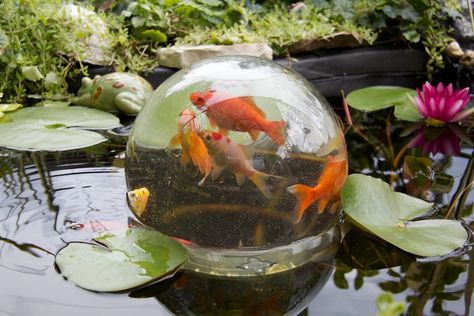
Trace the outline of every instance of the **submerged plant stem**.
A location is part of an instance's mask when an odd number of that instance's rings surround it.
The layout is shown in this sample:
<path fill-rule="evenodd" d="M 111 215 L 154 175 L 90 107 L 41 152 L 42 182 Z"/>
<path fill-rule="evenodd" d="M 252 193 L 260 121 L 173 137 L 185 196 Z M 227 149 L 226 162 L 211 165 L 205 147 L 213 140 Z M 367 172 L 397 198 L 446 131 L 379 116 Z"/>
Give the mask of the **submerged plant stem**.
<path fill-rule="evenodd" d="M 461 212 L 465 204 L 468 194 L 463 194 L 469 191 L 472 187 L 474 183 L 474 167 L 473 169 L 474 161 L 474 156 L 471 154 L 466 170 L 462 178 L 458 189 L 452 199 L 447 213 L 445 217 L 448 218 L 452 218 L 459 219 L 462 214 Z"/>

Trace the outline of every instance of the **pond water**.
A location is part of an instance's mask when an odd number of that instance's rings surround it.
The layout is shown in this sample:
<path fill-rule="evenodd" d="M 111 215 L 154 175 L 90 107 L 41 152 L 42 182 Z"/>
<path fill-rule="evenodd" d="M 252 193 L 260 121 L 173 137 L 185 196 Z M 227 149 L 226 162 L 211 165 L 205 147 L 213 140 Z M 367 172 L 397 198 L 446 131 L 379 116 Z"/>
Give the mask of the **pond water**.
<path fill-rule="evenodd" d="M 310 263 L 275 275 L 238 279 L 203 277 L 189 272 L 179 272 L 173 277 L 146 288 L 129 293 L 111 294 L 94 293 L 80 288 L 62 278 L 54 266 L 54 255 L 69 242 L 78 241 L 89 242 L 95 233 L 136 224 L 126 202 L 125 196 L 126 190 L 124 164 L 125 137 L 115 136 L 111 142 L 82 150 L 59 153 L 23 153 L 4 150 L 0 151 L 0 277 L 0 315 L 152 315 L 183 314 L 230 315 L 247 314 L 277 315 L 282 313 L 316 315 L 373 315 L 377 314 L 376 299 L 384 290 L 393 294 L 394 300 L 405 302 L 405 315 L 469 315 L 474 279 L 473 251 L 469 249 L 444 259 L 433 260 L 417 259 L 355 229 L 348 232 L 346 224 L 332 232 L 325 245 L 326 252 Z M 474 196 L 469 188 L 456 201 L 455 198 L 474 178 L 472 148 L 463 146 L 459 154 L 450 158 L 440 153 L 429 156 L 420 150 L 405 146 L 414 135 L 400 136 L 407 125 L 386 123 L 387 111 L 372 116 L 356 115 L 352 117 L 359 129 L 346 134 L 350 159 L 350 172 L 360 172 L 381 178 L 399 190 L 437 202 L 440 216 L 446 214 L 452 202 L 456 202 L 454 209 L 472 229 Z M 431 157 L 432 165 L 405 165 L 404 174 L 400 169 L 407 157 Z M 338 248 L 340 229 L 345 237 Z M 431 174 L 423 175 L 427 169 Z"/>

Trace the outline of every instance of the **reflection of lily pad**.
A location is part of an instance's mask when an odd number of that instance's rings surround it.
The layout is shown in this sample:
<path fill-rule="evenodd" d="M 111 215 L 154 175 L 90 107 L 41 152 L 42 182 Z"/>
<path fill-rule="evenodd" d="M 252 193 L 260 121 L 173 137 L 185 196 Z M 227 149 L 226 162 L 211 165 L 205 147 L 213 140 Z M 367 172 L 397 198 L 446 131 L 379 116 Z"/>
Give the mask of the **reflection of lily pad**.
<path fill-rule="evenodd" d="M 349 176 L 342 190 L 342 202 L 345 213 L 358 225 L 383 239 L 408 252 L 422 256 L 438 256 L 447 254 L 463 246 L 468 236 L 460 221 L 440 219 L 430 219 L 410 221 L 415 217 L 427 212 L 434 204 L 391 190 L 388 184 L 378 179 L 359 174 L 354 174 Z"/>
<path fill-rule="evenodd" d="M 0 124 L 0 146 L 15 149 L 36 151 L 37 150 L 53 151 L 74 149 L 91 146 L 107 140 L 108 139 L 99 134 L 85 129 L 109 129 L 120 125 L 118 118 L 108 113 L 98 110 L 74 106 L 76 107 L 42 107 L 21 109 L 6 115 L 9 121 Z"/>
<path fill-rule="evenodd" d="M 337 254 L 339 261 L 352 268 L 365 270 L 374 269 L 382 269 L 397 266 L 414 261 L 414 256 L 402 251 L 398 248 L 357 227 L 354 227 L 345 235 Z"/>
<path fill-rule="evenodd" d="M 407 98 L 407 92 L 410 96 L 417 93 L 412 89 L 394 86 L 374 86 L 353 91 L 349 93 L 346 99 L 347 103 L 354 108 L 363 111 L 374 111 L 379 110 L 406 102 Z"/>
<path fill-rule="evenodd" d="M 111 233 L 107 232 L 94 239 L 105 247 L 97 245 L 81 243 L 71 243 L 60 251 L 56 257 L 56 262 L 62 273 L 68 280 L 83 288 L 95 291 L 111 292 L 127 290 L 158 280 L 176 270 L 187 258 L 186 250 L 176 241 L 156 231 L 142 228 L 132 228 L 125 231 Z"/>

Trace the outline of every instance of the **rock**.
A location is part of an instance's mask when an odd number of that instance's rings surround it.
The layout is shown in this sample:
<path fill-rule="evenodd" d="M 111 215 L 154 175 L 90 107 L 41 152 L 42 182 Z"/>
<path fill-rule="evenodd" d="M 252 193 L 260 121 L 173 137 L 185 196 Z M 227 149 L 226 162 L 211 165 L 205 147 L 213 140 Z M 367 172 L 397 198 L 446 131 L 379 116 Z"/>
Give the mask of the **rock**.
<path fill-rule="evenodd" d="M 455 59 L 458 59 L 462 57 L 464 53 L 460 46 L 458 42 L 454 41 L 452 41 L 447 47 L 447 52 L 449 56 Z"/>
<path fill-rule="evenodd" d="M 106 23 L 100 15 L 89 9 L 78 5 L 70 4 L 64 4 L 59 7 L 54 7 L 48 4 L 46 4 L 48 10 L 53 10 L 50 15 L 65 25 L 66 36 L 62 38 L 65 51 L 60 53 L 70 56 L 77 56 L 81 61 L 96 65 L 109 65 L 112 58 L 111 48 L 113 44 L 112 36 Z"/>
<path fill-rule="evenodd" d="M 265 58 L 268 59 L 272 59 L 273 53 L 272 49 L 267 44 L 259 43 L 253 44 L 216 45 L 182 46 L 176 46 L 160 49 L 159 54 L 159 60 L 160 66 L 163 66 L 173 68 L 184 68 L 196 62 L 204 59 L 218 56 L 233 55 L 246 55 Z"/>
<path fill-rule="evenodd" d="M 341 48 L 343 47 L 348 48 L 358 47 L 367 43 L 359 37 L 357 33 L 345 32 L 340 32 L 330 37 L 322 39 L 311 39 L 303 40 L 292 45 L 288 47 L 288 52 L 291 54 L 296 54 L 313 51 L 321 49 Z"/>
<path fill-rule="evenodd" d="M 466 50 L 460 59 L 459 62 L 464 66 L 469 69 L 474 69 L 474 50 Z"/>

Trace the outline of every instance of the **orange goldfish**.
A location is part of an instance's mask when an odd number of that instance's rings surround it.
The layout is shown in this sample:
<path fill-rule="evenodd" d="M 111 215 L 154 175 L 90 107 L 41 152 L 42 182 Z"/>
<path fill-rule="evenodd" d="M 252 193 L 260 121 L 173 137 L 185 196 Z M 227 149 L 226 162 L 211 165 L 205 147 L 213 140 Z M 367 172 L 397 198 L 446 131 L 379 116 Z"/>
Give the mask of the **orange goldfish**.
<path fill-rule="evenodd" d="M 213 165 L 206 146 L 201 138 L 197 135 L 199 127 L 197 122 L 195 119 L 195 114 L 189 109 L 185 109 L 180 115 L 178 122 L 178 132 L 170 141 L 170 146 L 174 146 L 181 145 L 182 149 L 181 164 L 186 165 L 191 160 L 194 165 L 198 168 L 200 172 L 204 174 L 204 177 L 200 180 L 199 185 L 202 185 L 210 173 Z"/>
<path fill-rule="evenodd" d="M 277 177 L 275 176 L 269 175 L 254 169 L 248 158 L 249 154 L 244 148 L 244 147 L 237 144 L 227 137 L 217 132 L 203 131 L 198 134 L 202 137 L 213 159 L 213 167 L 211 177 L 212 179 L 216 179 L 221 173 L 224 168 L 234 173 L 238 184 L 241 185 L 247 176 L 269 200 L 271 197 L 271 193 L 264 180 L 269 177 Z"/>
<path fill-rule="evenodd" d="M 305 210 L 319 198 L 318 213 L 322 213 L 329 202 L 337 200 L 343 185 L 347 177 L 348 169 L 346 150 L 334 156 L 329 156 L 326 163 L 323 168 L 319 181 L 315 187 L 311 187 L 300 184 L 293 185 L 287 188 L 288 191 L 296 197 L 297 201 L 295 209 L 295 223 L 300 221 Z"/>
<path fill-rule="evenodd" d="M 254 142 L 257 139 L 260 131 L 265 132 L 276 144 L 281 145 L 285 142 L 285 138 L 283 134 L 283 129 L 286 124 L 284 121 L 270 121 L 265 118 L 265 114 L 255 103 L 252 97 L 234 97 L 225 93 L 212 90 L 207 90 L 203 92 L 192 92 L 189 98 L 194 105 L 208 116 L 212 127 L 219 126 L 219 133 L 226 136 L 229 130 L 248 132 Z"/>

